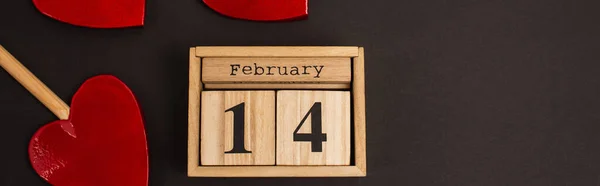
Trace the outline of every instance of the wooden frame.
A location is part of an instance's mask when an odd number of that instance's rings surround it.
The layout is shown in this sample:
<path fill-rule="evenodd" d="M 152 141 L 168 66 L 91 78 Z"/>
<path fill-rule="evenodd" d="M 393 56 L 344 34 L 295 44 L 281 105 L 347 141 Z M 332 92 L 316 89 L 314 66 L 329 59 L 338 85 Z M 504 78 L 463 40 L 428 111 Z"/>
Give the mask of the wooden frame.
<path fill-rule="evenodd" d="M 246 47 L 237 46 L 233 47 L 190 47 L 189 82 L 188 127 L 188 162 L 187 171 L 189 177 L 362 177 L 366 176 L 366 118 L 364 58 L 364 48 L 360 47 L 275 47 L 271 46 L 265 47 Z M 353 164 L 346 166 L 200 166 L 199 162 L 200 148 L 200 96 L 205 87 L 201 81 L 201 60 L 206 57 L 322 57 L 345 57 L 352 58 L 352 85 L 350 89 L 352 97 L 354 155 Z"/>

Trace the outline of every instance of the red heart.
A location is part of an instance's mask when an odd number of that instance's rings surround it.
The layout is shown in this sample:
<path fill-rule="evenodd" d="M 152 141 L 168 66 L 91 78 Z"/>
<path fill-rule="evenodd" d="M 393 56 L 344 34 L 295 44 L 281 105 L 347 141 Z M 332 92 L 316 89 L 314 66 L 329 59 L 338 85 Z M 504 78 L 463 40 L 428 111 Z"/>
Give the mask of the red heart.
<path fill-rule="evenodd" d="M 71 24 L 80 26 L 96 28 L 118 28 L 125 27 L 142 26 L 144 21 L 145 0 L 33 0 L 33 2 L 39 11 L 48 16 L 57 20 Z"/>
<path fill-rule="evenodd" d="M 308 0 L 204 0 L 205 3 L 214 10 L 220 13 L 234 18 L 258 21 L 274 21 L 295 20 L 307 17 L 308 13 Z"/>
<path fill-rule="evenodd" d="M 29 154 L 32 165 L 39 175 L 53 185 L 62 186 L 113 186 L 117 185 L 138 186 L 148 186 L 148 156 L 144 123 L 136 100 L 133 94 L 126 85 L 115 77 L 107 75 L 100 75 L 86 81 L 75 94 L 72 100 L 71 109 L 69 120 L 55 121 L 44 126 L 37 131 L 32 138 L 29 145 Z"/>

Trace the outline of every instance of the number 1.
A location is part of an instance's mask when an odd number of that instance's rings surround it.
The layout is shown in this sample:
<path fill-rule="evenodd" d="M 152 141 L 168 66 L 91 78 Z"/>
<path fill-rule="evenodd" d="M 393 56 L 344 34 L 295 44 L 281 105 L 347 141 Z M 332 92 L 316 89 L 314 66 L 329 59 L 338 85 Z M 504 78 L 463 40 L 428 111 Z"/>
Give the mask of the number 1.
<path fill-rule="evenodd" d="M 233 123 L 234 129 L 234 136 L 233 134 L 234 142 L 233 147 L 230 151 L 224 152 L 227 153 L 252 153 L 252 152 L 245 149 L 245 145 L 244 130 L 245 125 L 244 121 L 245 115 L 245 103 L 242 102 L 242 103 L 235 106 L 225 111 L 226 112 L 232 111 L 234 115 Z"/>

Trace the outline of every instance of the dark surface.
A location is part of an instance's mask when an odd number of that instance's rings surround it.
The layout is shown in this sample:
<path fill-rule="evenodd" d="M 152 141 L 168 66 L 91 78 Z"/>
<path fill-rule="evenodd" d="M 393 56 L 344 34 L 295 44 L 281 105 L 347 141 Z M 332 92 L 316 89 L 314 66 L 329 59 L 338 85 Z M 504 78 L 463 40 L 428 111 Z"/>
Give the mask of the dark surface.
<path fill-rule="evenodd" d="M 26 0 L 3 0 L 0 4 L 0 42 L 63 99 L 68 101 L 83 81 L 95 75 L 109 73 L 118 76 L 134 91 L 145 114 L 151 159 L 150 185 L 211 185 L 278 185 L 295 186 L 318 185 L 484 185 L 488 186 L 505 185 L 597 185 L 600 181 L 600 94 L 599 18 L 598 1 L 519 0 L 455 1 L 312 0 L 310 4 L 310 18 L 304 21 L 285 23 L 260 23 L 229 19 L 216 14 L 197 0 L 148 0 L 146 25 L 143 29 L 95 30 L 67 25 L 43 16 Z M 227 178 L 190 178 L 186 177 L 188 47 L 200 45 L 357 45 L 366 47 L 368 178 Z M 28 162 L 27 147 L 29 139 L 38 128 L 57 118 L 6 73 L 0 72 L 0 115 L 2 122 L 0 133 L 0 185 L 47 185 L 35 173 Z"/>

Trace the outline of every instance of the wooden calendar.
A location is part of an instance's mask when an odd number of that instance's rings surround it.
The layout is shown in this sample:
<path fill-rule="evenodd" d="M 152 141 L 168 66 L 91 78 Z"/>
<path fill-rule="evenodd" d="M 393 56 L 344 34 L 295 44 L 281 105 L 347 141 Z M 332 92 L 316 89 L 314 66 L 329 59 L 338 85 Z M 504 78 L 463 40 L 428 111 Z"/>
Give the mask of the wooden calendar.
<path fill-rule="evenodd" d="M 190 47 L 189 85 L 188 176 L 194 177 L 366 177 L 366 138 L 364 49 L 360 47 L 253 47 Z"/>

